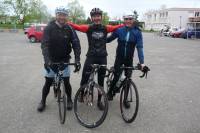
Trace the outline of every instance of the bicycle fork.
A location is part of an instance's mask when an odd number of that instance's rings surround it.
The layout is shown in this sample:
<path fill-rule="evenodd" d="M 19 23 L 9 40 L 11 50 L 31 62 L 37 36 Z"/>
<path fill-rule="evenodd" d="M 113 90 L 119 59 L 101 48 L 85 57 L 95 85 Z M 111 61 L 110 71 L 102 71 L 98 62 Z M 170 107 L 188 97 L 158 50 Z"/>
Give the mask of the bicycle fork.
<path fill-rule="evenodd" d="M 127 80 L 126 83 L 124 87 L 124 101 L 129 102 L 133 102 L 132 97 L 132 89 L 130 88 L 130 84 Z M 130 99 L 128 95 L 128 94 L 130 93 Z"/>
<path fill-rule="evenodd" d="M 87 88 L 87 90 L 85 92 L 84 97 L 83 97 L 86 104 L 86 105 L 91 106 L 93 106 L 93 97 L 94 87 L 94 83 L 91 83 Z"/>

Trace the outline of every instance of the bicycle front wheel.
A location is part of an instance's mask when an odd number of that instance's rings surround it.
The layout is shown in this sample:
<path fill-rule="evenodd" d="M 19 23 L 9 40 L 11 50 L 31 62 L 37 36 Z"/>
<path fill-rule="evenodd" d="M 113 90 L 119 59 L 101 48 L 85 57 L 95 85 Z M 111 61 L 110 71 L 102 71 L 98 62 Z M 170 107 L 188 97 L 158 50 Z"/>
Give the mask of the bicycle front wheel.
<path fill-rule="evenodd" d="M 61 80 L 60 87 L 57 91 L 59 91 L 57 93 L 58 103 L 59 113 L 60 123 L 63 124 L 65 123 L 66 111 L 66 96 L 64 82 L 62 81 Z"/>
<path fill-rule="evenodd" d="M 132 80 L 126 80 L 123 85 L 122 88 L 120 96 L 120 106 L 121 114 L 123 119 L 126 123 L 130 123 L 134 121 L 137 115 L 138 110 L 139 106 L 139 98 L 138 91 L 136 86 Z"/>
<path fill-rule="evenodd" d="M 75 115 L 78 120 L 80 124 L 88 128 L 93 128 L 97 127 L 102 124 L 106 117 L 108 110 L 108 102 L 107 97 L 102 87 L 101 87 L 97 84 L 89 84 L 91 85 L 85 84 L 87 85 L 83 85 L 77 92 L 75 96 L 74 103 L 74 109 Z M 97 107 L 98 101 L 98 95 L 101 94 L 101 102 L 104 108 L 101 109 L 101 110 Z"/>

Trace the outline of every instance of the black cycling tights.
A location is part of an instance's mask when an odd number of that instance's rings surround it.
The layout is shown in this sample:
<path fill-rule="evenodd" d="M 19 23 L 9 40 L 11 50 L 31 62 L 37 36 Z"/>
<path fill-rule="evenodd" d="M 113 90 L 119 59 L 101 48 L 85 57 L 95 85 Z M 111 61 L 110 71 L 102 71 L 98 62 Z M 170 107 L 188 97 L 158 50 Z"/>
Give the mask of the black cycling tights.
<path fill-rule="evenodd" d="M 82 74 L 81 85 L 81 86 L 87 83 L 88 79 L 89 79 L 90 73 L 92 69 L 91 64 L 98 64 L 102 65 L 102 64 L 106 65 L 107 63 L 107 57 L 87 57 L 85 62 Z M 106 69 L 104 68 L 100 68 L 98 71 L 98 84 L 103 87 L 104 85 L 104 78 L 106 73 Z M 101 100 L 101 96 L 99 92 L 98 97 L 98 101 L 100 101 Z"/>
<path fill-rule="evenodd" d="M 81 86 L 87 83 L 88 79 L 89 79 L 90 73 L 92 69 L 91 64 L 98 64 L 102 65 L 102 64 L 106 65 L 107 63 L 107 57 L 87 57 L 83 68 L 81 83 Z M 100 68 L 98 71 L 98 84 L 102 86 L 104 86 L 104 78 L 106 71 L 106 69 L 104 68 Z"/>
<path fill-rule="evenodd" d="M 50 90 L 50 87 L 53 81 L 53 78 L 51 78 L 45 77 L 45 83 L 43 87 L 42 94 L 42 102 L 46 103 L 46 98 Z M 66 77 L 62 79 L 64 79 L 65 90 L 67 95 L 68 100 L 69 99 L 71 99 L 72 89 L 70 84 L 70 80 L 69 82 L 70 78 L 68 77 Z"/>

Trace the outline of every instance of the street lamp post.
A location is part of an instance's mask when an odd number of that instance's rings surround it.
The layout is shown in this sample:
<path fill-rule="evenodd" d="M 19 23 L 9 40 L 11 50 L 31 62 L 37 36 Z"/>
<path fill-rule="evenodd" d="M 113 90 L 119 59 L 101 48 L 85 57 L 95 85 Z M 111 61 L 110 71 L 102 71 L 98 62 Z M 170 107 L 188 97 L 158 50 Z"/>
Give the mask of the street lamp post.
<path fill-rule="evenodd" d="M 180 17 L 180 30 L 181 28 L 181 23 L 182 19 L 181 21 L 182 17 L 181 15 Z"/>

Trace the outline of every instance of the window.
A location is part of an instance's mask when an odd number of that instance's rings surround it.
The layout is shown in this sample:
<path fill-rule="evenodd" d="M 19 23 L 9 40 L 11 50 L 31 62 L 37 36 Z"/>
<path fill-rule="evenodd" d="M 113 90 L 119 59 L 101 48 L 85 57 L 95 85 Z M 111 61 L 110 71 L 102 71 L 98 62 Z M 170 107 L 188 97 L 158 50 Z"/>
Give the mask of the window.
<path fill-rule="evenodd" d="M 200 16 L 200 12 L 195 12 L 195 17 L 199 17 Z"/>
<path fill-rule="evenodd" d="M 36 26 L 36 31 L 41 31 L 41 26 Z"/>
<path fill-rule="evenodd" d="M 168 17 L 168 12 L 166 12 L 166 17 Z"/>
<path fill-rule="evenodd" d="M 151 15 L 148 15 L 148 19 L 151 19 Z"/>

